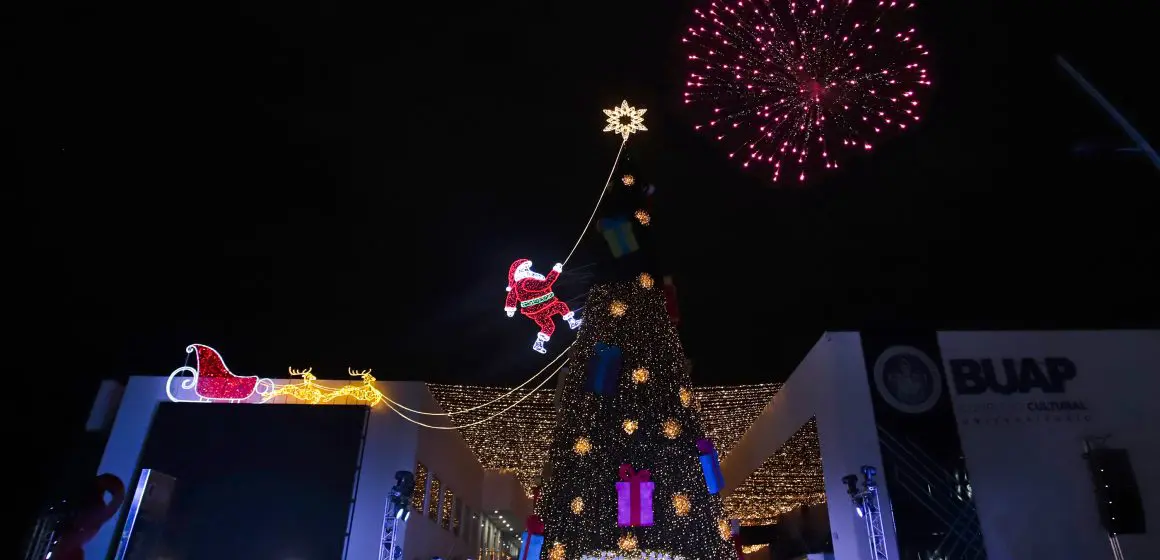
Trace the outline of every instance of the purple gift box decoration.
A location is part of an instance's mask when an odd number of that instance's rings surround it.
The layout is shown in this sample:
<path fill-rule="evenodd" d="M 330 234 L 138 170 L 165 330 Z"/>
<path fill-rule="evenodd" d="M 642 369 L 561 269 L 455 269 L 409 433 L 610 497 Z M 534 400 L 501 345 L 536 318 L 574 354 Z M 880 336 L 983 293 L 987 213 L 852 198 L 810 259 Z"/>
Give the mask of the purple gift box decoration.
<path fill-rule="evenodd" d="M 724 484 L 717 451 L 713 443 L 707 439 L 699 439 L 696 444 L 699 452 L 699 458 L 707 485 L 710 494 L 718 494 Z"/>
<path fill-rule="evenodd" d="M 636 472 L 630 464 L 624 464 L 620 466 L 619 474 L 622 481 L 616 482 L 616 487 L 618 499 L 618 525 L 622 527 L 635 526 L 653 526 L 653 492 L 656 484 L 650 481 L 650 472 L 647 468 Z"/>

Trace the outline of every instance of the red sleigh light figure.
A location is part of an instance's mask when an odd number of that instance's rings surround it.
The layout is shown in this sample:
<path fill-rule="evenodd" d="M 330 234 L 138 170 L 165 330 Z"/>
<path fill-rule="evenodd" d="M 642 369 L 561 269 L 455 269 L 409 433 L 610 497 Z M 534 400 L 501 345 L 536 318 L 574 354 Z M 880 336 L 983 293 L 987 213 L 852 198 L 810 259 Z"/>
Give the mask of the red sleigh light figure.
<path fill-rule="evenodd" d="M 504 309 L 508 317 L 513 317 L 517 309 L 541 328 L 532 349 L 542 354 L 547 352 L 543 344 L 549 340 L 555 329 L 554 317 L 558 315 L 568 323 L 571 329 L 579 328 L 582 321 L 574 317 L 574 312 L 570 310 L 566 303 L 557 299 L 552 291 L 552 287 L 562 271 L 562 264 L 557 263 L 546 277 L 531 270 L 532 262 L 526 259 L 518 259 L 510 265 L 508 276 L 507 295 Z"/>
<path fill-rule="evenodd" d="M 183 366 L 173 371 L 166 382 L 166 391 L 169 398 L 175 402 L 242 402 L 255 395 L 263 395 L 273 390 L 275 386 L 271 380 L 254 376 L 237 376 L 230 371 L 216 350 L 201 344 L 192 344 L 186 348 L 186 352 L 194 354 L 196 367 Z M 180 388 L 185 391 L 193 390 L 198 399 L 177 398 L 173 391 L 172 382 L 184 373 L 191 373 L 192 377 L 182 378 Z"/>

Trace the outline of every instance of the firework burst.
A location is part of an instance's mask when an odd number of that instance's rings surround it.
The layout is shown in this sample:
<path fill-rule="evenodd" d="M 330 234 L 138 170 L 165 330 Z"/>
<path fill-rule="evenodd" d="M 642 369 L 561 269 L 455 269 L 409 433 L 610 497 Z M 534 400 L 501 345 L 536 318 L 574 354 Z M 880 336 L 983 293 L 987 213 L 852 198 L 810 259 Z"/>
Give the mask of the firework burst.
<path fill-rule="evenodd" d="M 813 169 L 837 169 L 842 151 L 869 151 L 882 136 L 907 129 L 919 120 L 919 93 L 930 84 L 923 61 L 929 52 L 915 36 L 915 28 L 904 23 L 916 3 L 885 0 L 803 0 L 799 2 L 779 0 L 730 0 L 710 2 L 709 7 L 693 10 L 698 19 L 681 40 L 691 49 L 684 102 L 705 119 L 694 126 L 729 147 L 729 157 L 741 161 L 744 168 L 762 164 L 771 165 L 774 182 L 786 173 L 802 183 Z"/>

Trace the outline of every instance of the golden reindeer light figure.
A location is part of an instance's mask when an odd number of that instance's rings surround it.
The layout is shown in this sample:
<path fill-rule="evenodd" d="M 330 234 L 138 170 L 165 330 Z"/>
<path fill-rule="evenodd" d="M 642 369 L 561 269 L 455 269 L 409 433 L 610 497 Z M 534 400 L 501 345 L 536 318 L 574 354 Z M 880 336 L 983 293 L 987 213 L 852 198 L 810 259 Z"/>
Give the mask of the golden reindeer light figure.
<path fill-rule="evenodd" d="M 334 390 L 315 383 L 318 379 L 312 372 L 312 367 L 302 371 L 288 367 L 289 375 L 303 378 L 301 383 L 289 383 L 278 386 L 264 396 L 262 402 L 266 402 L 280 395 L 285 395 L 307 404 L 318 404 L 324 400 L 331 400 L 327 398 Z"/>
<path fill-rule="evenodd" d="M 376 378 L 371 375 L 370 369 L 360 371 L 348 368 L 348 375 L 355 377 L 361 377 L 362 384 L 352 384 L 336 389 L 324 398 L 328 402 L 343 397 L 350 397 L 358 401 L 363 402 L 372 407 L 383 401 L 386 397 L 375 387 Z"/>

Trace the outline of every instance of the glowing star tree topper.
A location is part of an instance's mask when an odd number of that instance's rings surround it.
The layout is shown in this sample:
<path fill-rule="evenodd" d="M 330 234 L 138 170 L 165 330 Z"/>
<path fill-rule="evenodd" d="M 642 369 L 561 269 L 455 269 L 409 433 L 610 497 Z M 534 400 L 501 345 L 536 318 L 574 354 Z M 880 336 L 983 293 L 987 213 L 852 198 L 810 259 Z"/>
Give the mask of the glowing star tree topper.
<path fill-rule="evenodd" d="M 545 276 L 532 271 L 532 261 L 525 259 L 516 259 L 509 268 L 507 294 L 504 309 L 508 317 L 512 317 L 517 310 L 537 324 L 540 330 L 532 349 L 540 353 L 547 353 L 543 344 L 549 340 L 555 329 L 554 317 L 559 314 L 568 324 L 571 329 L 577 329 L 581 323 L 565 303 L 555 297 L 552 287 L 562 271 L 563 265 L 558 263 L 552 267 L 552 271 Z"/>
<path fill-rule="evenodd" d="M 613 132 L 621 135 L 625 143 L 631 134 L 648 130 L 644 125 L 643 117 L 647 109 L 637 109 L 629 106 L 626 100 L 621 105 L 610 109 L 605 109 L 604 112 L 607 117 L 607 125 L 603 131 L 606 132 Z"/>

